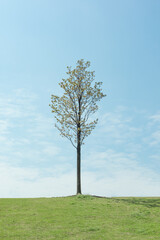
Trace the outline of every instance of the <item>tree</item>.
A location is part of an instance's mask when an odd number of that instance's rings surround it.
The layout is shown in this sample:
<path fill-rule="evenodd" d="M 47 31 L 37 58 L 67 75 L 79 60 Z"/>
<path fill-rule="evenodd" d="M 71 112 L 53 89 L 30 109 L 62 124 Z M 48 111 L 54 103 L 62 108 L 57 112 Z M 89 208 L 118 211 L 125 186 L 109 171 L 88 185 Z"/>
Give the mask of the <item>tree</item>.
<path fill-rule="evenodd" d="M 92 131 L 95 127 L 99 119 L 93 120 L 92 121 L 89 117 L 98 110 L 97 102 L 101 100 L 105 96 L 102 92 L 101 86 L 103 82 L 95 82 L 94 86 L 92 86 L 95 76 L 94 71 L 87 71 L 87 68 L 91 66 L 89 61 L 86 62 L 82 59 L 77 61 L 77 66 L 73 71 L 71 67 L 67 67 L 68 71 L 66 72 L 69 78 L 63 79 L 59 84 L 64 91 L 63 97 L 59 97 L 55 95 L 51 95 L 51 102 L 50 107 L 52 108 L 52 112 L 55 114 L 55 118 L 58 123 L 54 125 L 60 132 L 60 136 L 68 138 L 77 151 L 77 194 L 81 194 L 81 147 L 84 143 L 84 139 L 91 134 Z"/>

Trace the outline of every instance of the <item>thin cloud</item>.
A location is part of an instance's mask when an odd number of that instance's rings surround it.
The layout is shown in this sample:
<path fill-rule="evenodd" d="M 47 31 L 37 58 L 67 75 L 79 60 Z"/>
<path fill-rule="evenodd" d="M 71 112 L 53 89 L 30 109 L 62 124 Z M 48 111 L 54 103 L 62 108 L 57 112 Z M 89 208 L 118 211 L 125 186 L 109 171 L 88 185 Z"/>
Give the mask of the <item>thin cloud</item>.
<path fill-rule="evenodd" d="M 149 119 L 148 126 L 150 131 L 150 135 L 147 138 L 147 140 L 150 146 L 156 147 L 159 146 L 160 142 L 160 113 L 158 112 L 155 114 L 150 116 Z"/>
<path fill-rule="evenodd" d="M 49 160 L 55 155 L 59 154 L 59 150 L 54 141 L 54 131 L 52 121 L 53 120 L 38 111 L 38 96 L 32 93 L 27 92 L 23 89 L 18 89 L 13 91 L 10 95 L 0 95 L 0 107 L 1 111 L 0 120 L 0 141 L 1 147 L 0 151 L 1 155 L 6 156 L 9 162 L 9 160 L 15 164 L 21 163 L 26 165 L 26 161 L 29 164 L 40 161 Z M 52 148 L 51 145 L 51 137 L 52 139 Z"/>
<path fill-rule="evenodd" d="M 24 167 L 26 168 L 20 167 L 14 167 L 8 164 L 0 164 L 0 179 L 1 183 L 6 183 L 0 185 L 0 196 L 1 198 L 5 198 L 12 197 L 12 198 L 19 197 L 43 197 L 62 196 L 69 195 L 74 193 L 75 173 L 71 172 L 61 174 L 59 177 L 57 173 L 56 175 L 51 177 L 49 176 L 42 176 L 40 170 L 35 168 L 30 168 Z"/>
<path fill-rule="evenodd" d="M 0 108 L 2 113 L 0 117 L 0 142 L 1 146 L 0 153 L 0 181 L 6 183 L 0 185 L 0 197 L 39 197 L 62 196 L 75 194 L 76 188 L 76 155 L 73 148 L 73 155 L 70 151 L 69 143 L 59 137 L 59 133 L 54 128 L 54 121 L 48 116 L 38 109 L 38 97 L 31 93 L 26 93 L 23 89 L 14 91 L 8 96 L 0 96 L 1 101 Z M 135 114 L 138 119 L 139 116 L 143 120 L 141 125 L 137 124 L 134 118 L 134 112 L 130 113 L 126 107 L 120 107 L 111 112 L 103 114 L 99 117 L 99 123 L 96 129 L 93 133 L 93 138 L 88 139 L 87 148 L 82 155 L 82 185 L 83 193 L 87 193 L 105 196 L 156 196 L 160 195 L 160 191 L 159 187 L 160 181 L 160 176 L 143 162 L 151 160 L 142 158 L 143 150 L 145 154 L 146 144 L 150 147 L 151 155 L 155 158 L 159 156 L 158 152 L 151 151 L 151 142 L 157 141 L 157 147 L 159 142 L 159 114 L 152 115 L 148 123 L 146 116 Z M 152 126 L 148 124 L 152 121 Z M 93 151 L 93 145 L 95 146 Z"/>
<path fill-rule="evenodd" d="M 151 116 L 150 115 L 150 119 L 154 122 L 160 122 L 160 113 L 158 111 L 158 113 Z"/>
<path fill-rule="evenodd" d="M 76 193 L 76 169 L 69 170 L 69 168 L 66 173 L 66 165 L 62 166 L 58 165 L 56 169 L 53 168 L 40 170 L 39 168 L 18 167 L 14 167 L 9 164 L 0 164 L 0 181 L 5 183 L 5 185 L 1 184 L 0 189 L 0 197 L 49 197 L 64 196 L 71 195 Z M 160 196 L 160 189 L 159 187 L 160 179 L 155 173 L 148 169 L 142 168 L 136 165 L 132 170 L 132 164 L 129 162 L 130 168 L 126 167 L 127 168 L 122 167 L 123 163 L 119 169 L 108 164 L 108 169 L 103 175 L 101 171 L 96 172 L 88 170 L 82 170 L 82 188 L 84 194 L 92 194 L 109 197 L 116 196 Z M 49 175 L 43 173 L 44 171 L 49 173 Z M 108 173 L 112 170 L 112 174 Z M 127 159 L 124 160 L 127 162 Z"/>
<path fill-rule="evenodd" d="M 160 196 L 160 186 L 159 188 L 160 180 L 160 176 L 148 167 L 146 166 L 141 166 L 141 161 L 135 160 L 138 158 L 133 154 L 120 153 L 110 149 L 105 152 L 93 152 L 85 159 L 84 166 L 83 171 L 84 169 L 84 175 L 82 175 L 83 182 L 84 186 L 84 192 L 92 194 L 90 193 L 98 194 L 102 196 Z"/>
<path fill-rule="evenodd" d="M 8 120 L 0 120 L 0 135 L 3 135 L 8 133 L 10 124 L 9 124 Z"/>
<path fill-rule="evenodd" d="M 110 136 L 112 138 L 118 143 L 121 143 L 128 140 L 129 139 L 136 137 L 137 135 L 141 133 L 142 129 L 139 127 L 135 127 L 133 124 L 133 119 L 130 115 L 128 118 L 128 114 L 127 109 L 125 112 L 124 107 L 121 112 L 119 108 L 118 107 L 118 112 L 117 110 L 105 114 L 100 117 L 100 126 L 103 132 Z"/>

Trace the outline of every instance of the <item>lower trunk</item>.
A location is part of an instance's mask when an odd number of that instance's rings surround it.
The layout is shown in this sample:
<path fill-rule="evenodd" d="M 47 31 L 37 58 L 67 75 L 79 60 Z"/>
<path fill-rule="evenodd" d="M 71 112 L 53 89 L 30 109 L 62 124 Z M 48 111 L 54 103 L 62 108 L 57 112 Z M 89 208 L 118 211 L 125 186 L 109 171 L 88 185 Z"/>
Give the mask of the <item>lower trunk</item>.
<path fill-rule="evenodd" d="M 80 144 L 78 144 L 77 149 L 77 194 L 81 194 L 81 148 Z"/>

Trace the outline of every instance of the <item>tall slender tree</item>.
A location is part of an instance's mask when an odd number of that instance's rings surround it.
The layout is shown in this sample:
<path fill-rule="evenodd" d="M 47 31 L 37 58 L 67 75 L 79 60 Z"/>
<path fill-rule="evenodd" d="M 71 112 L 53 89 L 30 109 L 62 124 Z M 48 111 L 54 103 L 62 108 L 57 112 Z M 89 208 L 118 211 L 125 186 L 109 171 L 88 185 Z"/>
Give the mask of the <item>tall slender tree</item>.
<path fill-rule="evenodd" d="M 102 93 L 102 89 L 101 88 L 102 82 L 95 82 L 92 87 L 92 82 L 94 81 L 95 75 L 94 71 L 86 71 L 91 66 L 89 61 L 86 62 L 82 59 L 77 61 L 76 67 L 73 71 L 71 67 L 67 67 L 68 71 L 67 72 L 68 78 L 63 80 L 59 83 L 60 87 L 64 90 L 64 94 L 60 97 L 55 95 L 51 95 L 51 102 L 50 107 L 52 108 L 52 112 L 55 114 L 55 118 L 58 123 L 54 125 L 60 132 L 60 136 L 68 138 L 77 151 L 77 194 L 81 194 L 81 147 L 84 143 L 84 139 L 89 135 L 95 127 L 98 121 L 98 119 L 93 120 L 89 117 L 93 114 L 98 110 L 97 102 L 107 95 Z"/>

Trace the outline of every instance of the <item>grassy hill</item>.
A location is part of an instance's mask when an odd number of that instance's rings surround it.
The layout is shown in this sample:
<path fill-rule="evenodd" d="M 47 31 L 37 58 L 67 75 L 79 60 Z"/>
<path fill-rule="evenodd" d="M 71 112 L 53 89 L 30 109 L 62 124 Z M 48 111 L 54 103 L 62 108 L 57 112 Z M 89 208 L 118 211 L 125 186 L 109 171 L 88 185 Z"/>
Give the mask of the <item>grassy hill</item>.
<path fill-rule="evenodd" d="M 100 198 L 91 196 L 77 196 L 58 198 L 45 198 L 23 199 L 0 199 L 0 239 L 9 240 L 42 240 L 61 239 L 65 240 L 69 239 L 76 240 L 102 240 L 128 240 L 132 239 L 143 240 L 151 239 L 158 240 L 160 239 L 160 198 Z"/>

